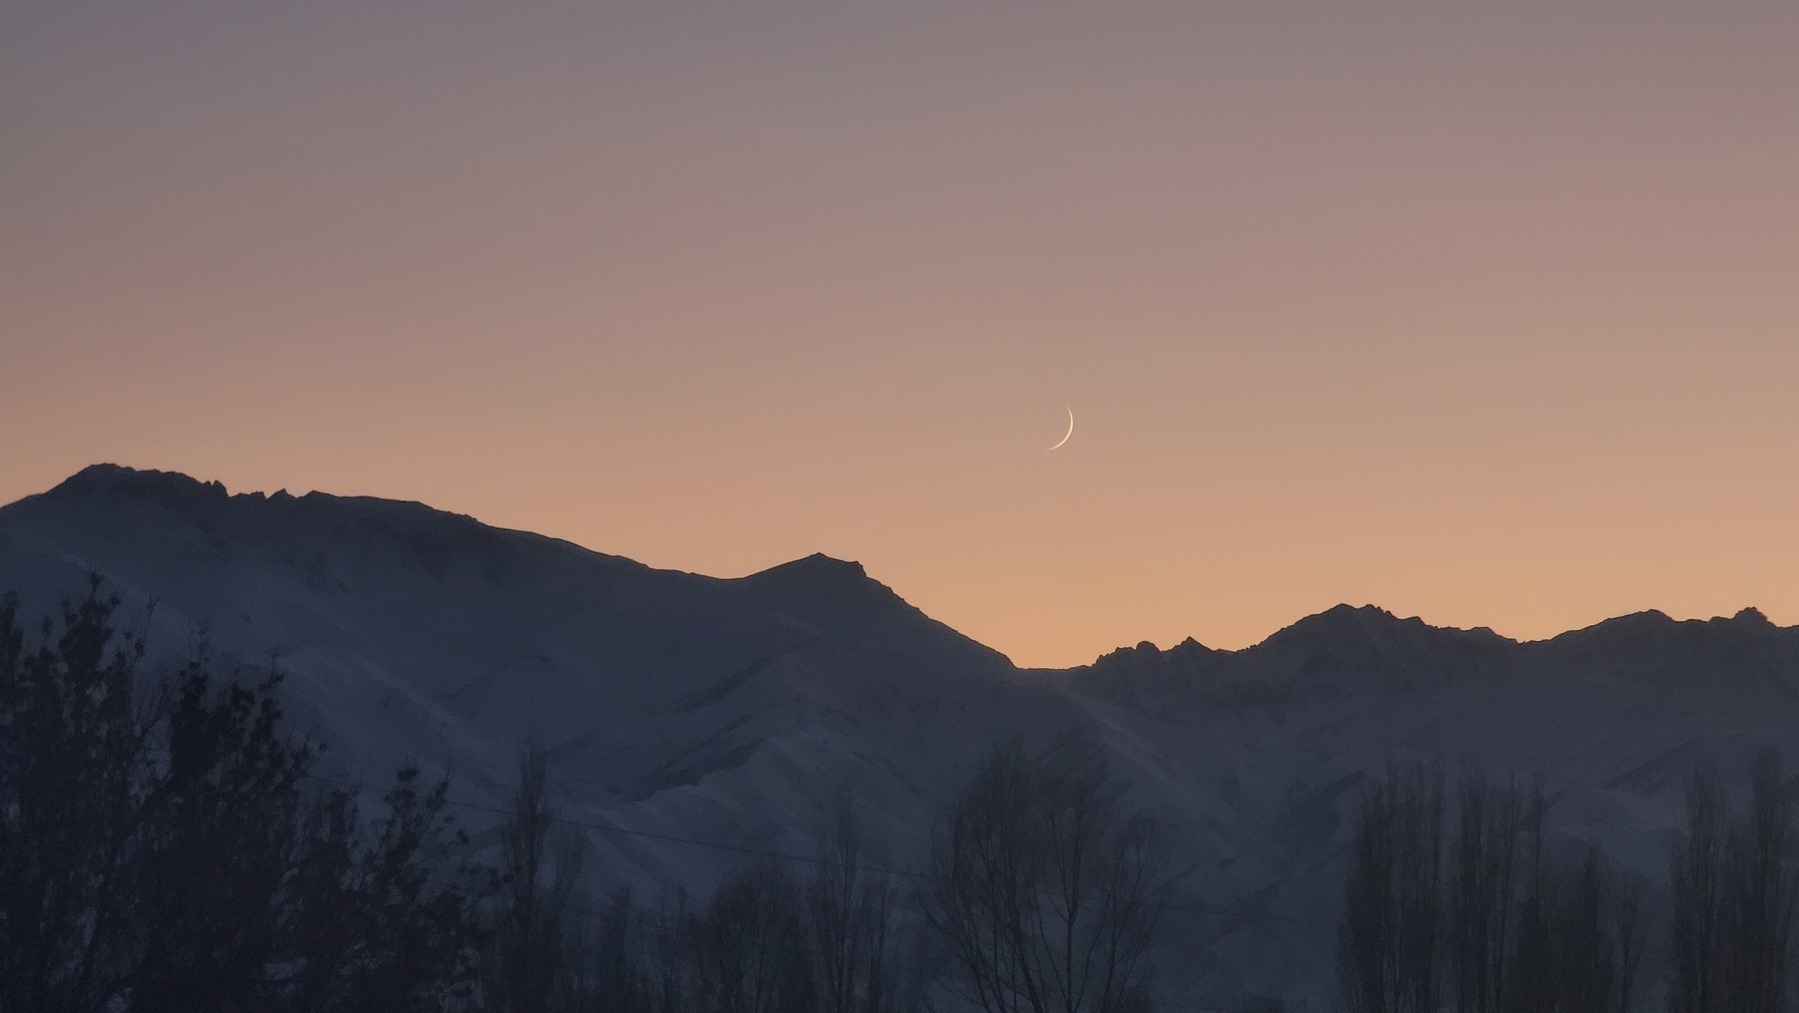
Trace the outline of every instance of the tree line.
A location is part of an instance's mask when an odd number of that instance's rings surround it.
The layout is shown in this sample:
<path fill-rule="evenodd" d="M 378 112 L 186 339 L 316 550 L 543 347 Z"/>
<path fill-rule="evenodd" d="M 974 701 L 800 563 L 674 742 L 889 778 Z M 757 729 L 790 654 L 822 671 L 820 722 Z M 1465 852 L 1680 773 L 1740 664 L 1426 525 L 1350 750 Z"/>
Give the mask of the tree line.
<path fill-rule="evenodd" d="M 14 596 L 0 599 L 0 1013 L 455 1011 L 490 1013 L 901 1013 L 974 1008 L 989 1013 L 1145 1013 L 1156 1008 L 1154 969 L 1172 877 L 1160 827 L 1127 808 L 1098 748 L 1071 736 L 1034 751 L 1014 742 L 995 747 L 940 817 L 924 874 L 898 877 L 871 860 L 846 799 L 819 854 L 803 862 L 762 859 L 735 869 L 708 897 L 589 895 L 586 847 L 551 808 L 545 753 L 528 749 L 494 847 L 478 850 L 454 819 L 448 785 L 407 767 L 374 792 L 319 776 L 322 750 L 286 725 L 278 700 L 279 677 L 221 673 L 205 652 L 151 681 L 142 638 L 120 631 L 117 600 L 97 581 L 33 630 Z M 1670 1013 L 1778 1013 L 1787 1009 L 1795 892 L 1792 817 L 1776 755 L 1757 756 L 1739 805 L 1710 773 L 1695 773 L 1686 793 L 1686 830 L 1670 853 L 1665 892 L 1621 874 L 1601 851 L 1549 840 L 1544 792 L 1465 773 L 1452 786 L 1440 767 L 1397 768 L 1371 782 L 1355 807 L 1337 949 L 1340 1007 L 1348 1013 L 1635 1013 L 1658 988 Z"/>
<path fill-rule="evenodd" d="M 495 874 L 459 858 L 467 841 L 447 809 L 447 785 L 425 783 L 416 769 L 399 770 L 378 811 L 365 813 L 357 791 L 309 780 L 320 751 L 285 728 L 272 677 L 251 684 L 215 678 L 203 652 L 144 693 L 139 678 L 145 643 L 116 630 L 117 597 L 104 596 L 97 581 L 34 634 L 24 626 L 16 597 L 0 600 L 0 1009 L 8 1013 L 68 1013 L 239 1010 L 299 1011 L 440 1009 L 471 994 L 482 929 L 472 913 L 479 899 L 495 892 Z"/>
<path fill-rule="evenodd" d="M 1660 984 L 1668 1013 L 1781 1013 L 1787 1009 L 1795 894 L 1792 811 L 1783 789 L 1778 754 L 1763 751 L 1751 760 L 1747 804 L 1733 807 L 1716 774 L 1701 767 L 1686 791 L 1686 832 L 1670 853 L 1666 891 L 1658 896 L 1618 871 L 1597 846 L 1551 848 L 1544 834 L 1546 799 L 1540 785 L 1527 791 L 1468 772 L 1451 790 L 1440 766 L 1391 770 L 1363 793 L 1358 806 L 1337 949 L 1343 1007 L 1350 1013 L 1629 1013 L 1646 1008 L 1645 991 Z M 1651 900 L 1665 906 L 1665 916 L 1650 920 Z M 1645 958 L 1652 950 L 1661 959 L 1653 976 Z"/>
<path fill-rule="evenodd" d="M 343 1013 L 461 1010 L 477 1013 L 909 1013 L 966 1004 L 993 1013 L 1142 1013 L 1150 1008 L 1151 964 L 1168 879 L 1155 825 L 1122 809 L 1099 750 L 1071 738 L 1034 753 L 1015 743 L 995 748 L 942 817 L 926 875 L 902 882 L 870 861 L 846 802 L 821 854 L 804 864 L 765 859 L 737 869 L 703 900 L 677 893 L 645 904 L 625 891 L 594 899 L 584 888 L 584 840 L 557 830 L 542 750 L 527 750 L 493 859 L 484 863 L 452 813 L 448 785 L 405 767 L 370 806 L 361 787 L 320 776 L 321 749 L 287 726 L 278 701 L 279 676 L 221 672 L 204 651 L 161 679 L 145 679 L 146 644 L 119 627 L 119 600 L 97 580 L 35 630 L 14 596 L 0 598 L 0 1013 Z"/>

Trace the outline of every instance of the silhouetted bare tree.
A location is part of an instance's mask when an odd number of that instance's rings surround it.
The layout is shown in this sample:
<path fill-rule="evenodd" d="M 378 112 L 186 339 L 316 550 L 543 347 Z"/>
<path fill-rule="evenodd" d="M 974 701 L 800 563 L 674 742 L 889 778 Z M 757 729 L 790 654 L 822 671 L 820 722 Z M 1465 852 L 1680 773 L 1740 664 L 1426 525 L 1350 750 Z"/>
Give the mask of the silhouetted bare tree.
<path fill-rule="evenodd" d="M 1513 786 L 1496 787 L 1472 771 L 1464 773 L 1459 787 L 1456 831 L 1449 859 L 1446 941 L 1455 1009 L 1464 1013 L 1498 1013 L 1502 1011 L 1515 924 L 1519 839 L 1525 818 L 1519 794 Z"/>
<path fill-rule="evenodd" d="M 1795 889 L 1792 848 L 1791 809 L 1782 791 L 1780 757 L 1771 751 L 1758 754 L 1752 761 L 1749 808 L 1745 820 L 1732 831 L 1726 846 L 1724 892 L 1734 934 L 1727 969 L 1731 1007 L 1746 1013 L 1775 1013 L 1786 1008 L 1786 984 L 1790 959 Z"/>
<path fill-rule="evenodd" d="M 593 919 L 578 912 L 571 920 L 570 954 L 578 969 L 565 986 L 563 1009 L 599 1013 L 647 1013 L 675 1009 L 681 993 L 672 975 L 668 994 L 659 1006 L 657 1000 L 653 943 L 664 934 L 649 915 L 635 904 L 629 889 L 619 889 L 608 896 Z M 676 917 L 672 924 L 681 925 L 684 919 Z"/>
<path fill-rule="evenodd" d="M 806 889 L 806 909 L 813 948 L 817 1009 L 822 1013 L 887 1013 L 894 1008 L 900 979 L 894 968 L 894 952 L 897 942 L 894 921 L 895 892 L 889 876 L 866 866 L 861 837 L 849 799 L 842 799 L 837 808 L 835 823 L 825 842 L 815 877 Z"/>
<path fill-rule="evenodd" d="M 1442 913 L 1440 877 L 1443 847 L 1444 786 L 1440 770 L 1420 766 L 1391 772 L 1364 791 L 1358 811 L 1344 915 L 1339 934 L 1339 969 L 1350 1013 L 1436 1013 L 1443 977 L 1438 947 Z"/>
<path fill-rule="evenodd" d="M 547 805 L 547 754 L 534 743 L 520 759 L 518 783 L 510 815 L 500 829 L 502 881 L 486 980 L 488 1007 L 498 1013 L 546 1013 L 562 991 L 572 928 L 573 898 L 584 863 L 583 838 L 565 833 L 559 847 L 551 848 L 555 814 Z"/>
<path fill-rule="evenodd" d="M 765 860 L 739 872 L 723 882 L 707 907 L 689 922 L 696 981 L 695 1008 L 712 1013 L 804 1013 L 813 1008 L 812 973 L 805 942 L 802 890 L 789 871 L 779 863 Z"/>
<path fill-rule="evenodd" d="M 1148 954 L 1161 917 L 1166 875 L 1155 828 L 1145 820 L 1120 814 L 1102 756 L 1091 745 L 1067 742 L 1039 756 L 1030 758 L 1015 743 L 997 747 L 951 809 L 936 843 L 925 899 L 925 917 L 955 957 L 968 998 L 990 1013 L 1116 1011 L 1141 1009 L 1148 999 Z"/>
<path fill-rule="evenodd" d="M 1633 1013 L 1636 1007 L 1637 986 L 1646 943 L 1646 927 L 1643 916 L 1643 903 L 1641 890 L 1636 885 L 1615 884 L 1613 911 L 1616 934 L 1618 983 L 1616 1004 L 1612 1008 L 1620 1013 Z"/>
<path fill-rule="evenodd" d="M 1687 793 L 1687 838 L 1673 853 L 1671 864 L 1672 915 L 1670 1005 L 1671 1013 L 1774 1013 L 1785 1008 L 1795 894 L 1790 807 L 1782 796 L 1779 757 L 1767 751 L 1752 760 L 1749 806 L 1740 819 L 1735 819 L 1714 774 L 1703 770 L 1695 774 Z"/>
<path fill-rule="evenodd" d="M 1670 879 L 1673 908 L 1670 954 L 1671 970 L 1669 1013 L 1718 1013 L 1722 1011 L 1725 946 L 1723 899 L 1725 816 L 1721 790 L 1714 775 L 1703 770 L 1694 774 L 1686 793 L 1688 836 L 1671 857 Z"/>
<path fill-rule="evenodd" d="M 1629 1010 L 1641 948 L 1635 895 L 1614 888 L 1595 849 L 1573 864 L 1550 855 L 1544 835 L 1545 798 L 1539 789 L 1526 800 L 1512 787 L 1495 787 L 1475 775 L 1465 775 L 1457 793 L 1453 836 L 1444 859 L 1445 796 L 1441 772 L 1429 766 L 1392 770 L 1364 793 L 1358 810 L 1344 918 L 1339 934 L 1339 967 L 1346 1005 L 1356 1013 L 1551 1013 Z"/>

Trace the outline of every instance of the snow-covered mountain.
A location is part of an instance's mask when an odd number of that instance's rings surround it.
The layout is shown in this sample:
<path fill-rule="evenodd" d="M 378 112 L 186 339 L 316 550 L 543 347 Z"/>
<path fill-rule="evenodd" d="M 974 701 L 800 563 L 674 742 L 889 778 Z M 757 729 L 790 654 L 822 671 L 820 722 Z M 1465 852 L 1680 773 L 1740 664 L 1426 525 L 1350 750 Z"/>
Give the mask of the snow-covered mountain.
<path fill-rule="evenodd" d="M 919 866 L 934 816 L 992 741 L 1010 734 L 1037 740 L 1072 729 L 1105 743 L 1135 803 L 1168 819 L 1182 874 L 1178 960 L 1164 961 L 1164 983 L 1190 999 L 1222 1002 L 1245 992 L 1320 997 L 1328 985 L 1349 808 L 1360 780 L 1391 762 L 1433 757 L 1543 779 L 1554 797 L 1553 824 L 1560 838 L 1597 841 L 1645 877 L 1660 875 L 1683 781 L 1697 761 L 1732 770 L 1755 745 L 1799 742 L 1799 628 L 1777 628 L 1753 610 L 1701 623 L 1641 613 L 1533 644 L 1345 605 L 1308 618 L 1245 650 L 1124 648 L 1072 672 L 1029 671 L 921 613 L 852 563 L 815 555 L 736 580 L 667 571 L 410 503 L 320 495 L 240 495 L 179 475 L 96 465 L 46 493 L 0 508 L 0 584 L 42 605 L 100 572 L 122 593 L 166 654 L 188 651 L 199 629 L 218 656 L 253 669 L 277 660 L 295 718 L 332 745 L 335 761 L 375 779 L 407 758 L 453 773 L 456 798 L 480 806 L 504 802 L 520 748 L 533 738 L 546 746 L 562 815 L 644 833 L 591 832 L 592 867 L 619 883 L 704 889 L 742 855 L 674 839 L 809 855 L 832 807 L 848 796 L 889 864 Z"/>

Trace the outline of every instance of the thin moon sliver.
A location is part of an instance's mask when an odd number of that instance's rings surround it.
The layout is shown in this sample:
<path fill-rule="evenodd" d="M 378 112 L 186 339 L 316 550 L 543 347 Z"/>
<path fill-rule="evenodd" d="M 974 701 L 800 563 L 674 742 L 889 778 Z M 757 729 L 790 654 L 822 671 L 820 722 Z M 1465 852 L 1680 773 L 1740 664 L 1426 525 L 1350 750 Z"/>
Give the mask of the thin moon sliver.
<path fill-rule="evenodd" d="M 1055 450 L 1063 446 L 1072 435 L 1074 424 L 1074 418 L 1071 407 L 1068 408 L 1068 427 L 1064 436 L 1055 444 L 1050 447 L 1046 448 L 1046 452 Z"/>

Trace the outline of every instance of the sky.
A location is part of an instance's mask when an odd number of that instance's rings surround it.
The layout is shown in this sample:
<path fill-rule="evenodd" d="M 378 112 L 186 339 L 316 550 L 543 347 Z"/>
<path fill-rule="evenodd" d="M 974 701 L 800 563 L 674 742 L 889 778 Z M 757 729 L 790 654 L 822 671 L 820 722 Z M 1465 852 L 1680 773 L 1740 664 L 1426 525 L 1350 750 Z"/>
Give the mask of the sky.
<path fill-rule="evenodd" d="M 0 502 L 44 490 L 91 462 L 181 471 L 240 490 L 318 490 L 411 499 L 665 567 L 736 576 L 817 551 L 858 561 L 917 607 L 1028 665 L 1071 665 L 1137 641 L 1241 647 L 1340 601 L 1533 639 L 1643 608 L 1702 618 L 1756 604 L 1778 623 L 1799 622 L 1799 4 L 1777 2 L 1237 3 L 265 3 L 0 4 Z"/>

